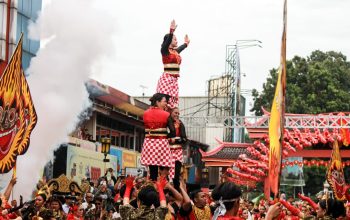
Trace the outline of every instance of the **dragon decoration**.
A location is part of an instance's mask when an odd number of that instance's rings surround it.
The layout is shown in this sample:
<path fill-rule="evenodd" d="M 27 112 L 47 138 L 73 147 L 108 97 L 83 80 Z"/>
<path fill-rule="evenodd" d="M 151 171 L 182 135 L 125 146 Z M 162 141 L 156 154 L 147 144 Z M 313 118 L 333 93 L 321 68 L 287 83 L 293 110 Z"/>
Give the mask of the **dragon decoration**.
<path fill-rule="evenodd" d="M 323 146 L 328 146 L 333 149 L 331 160 L 328 162 L 324 162 L 324 165 L 328 165 L 327 178 L 338 200 L 343 200 L 348 199 L 350 202 L 350 185 L 345 184 L 343 168 L 345 164 L 341 160 L 339 150 L 339 146 L 348 146 L 350 142 L 350 133 L 348 128 L 321 129 L 315 128 L 311 129 L 307 128 L 300 130 L 295 128 L 291 130 L 284 129 L 284 136 L 282 144 L 282 160 L 288 157 L 289 153 L 318 145 Z M 254 141 L 254 147 L 247 147 L 248 154 L 241 154 L 237 160 L 233 165 L 233 168 L 228 168 L 224 176 L 227 180 L 243 186 L 255 187 L 257 182 L 264 182 L 267 176 L 269 163 L 269 137 L 266 135 L 261 139 Z M 298 162 L 293 165 L 297 165 L 302 166 L 304 162 Z M 345 116 L 345 113 L 337 113 L 337 116 Z M 338 121 L 337 124 L 340 125 L 346 123 L 342 121 Z M 316 165 L 318 162 L 312 162 L 311 165 Z"/>

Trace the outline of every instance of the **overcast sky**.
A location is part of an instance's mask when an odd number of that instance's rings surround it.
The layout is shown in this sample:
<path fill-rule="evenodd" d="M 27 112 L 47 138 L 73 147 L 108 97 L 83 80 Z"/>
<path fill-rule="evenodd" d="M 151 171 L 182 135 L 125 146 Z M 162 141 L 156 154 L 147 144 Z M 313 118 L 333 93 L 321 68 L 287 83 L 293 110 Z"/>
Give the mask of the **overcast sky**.
<path fill-rule="evenodd" d="M 95 68 L 95 72 L 103 73 L 94 78 L 133 96 L 139 96 L 143 93 L 140 84 L 148 87 L 145 91 L 146 95 L 152 95 L 155 91 L 157 81 L 162 72 L 162 67 L 160 48 L 164 34 L 168 32 L 171 19 L 175 19 L 178 25 L 175 33 L 181 44 L 186 33 L 189 35 L 191 42 L 188 48 L 180 54 L 183 59 L 179 82 L 180 96 L 205 95 L 206 87 L 206 81 L 212 77 L 220 75 L 225 71 L 225 49 L 227 44 L 235 44 L 236 40 L 256 39 L 262 41 L 263 48 L 254 47 L 245 49 L 240 51 L 241 63 L 241 71 L 247 76 L 242 79 L 242 89 L 261 89 L 270 69 L 279 66 L 282 28 L 282 22 L 283 0 L 197 0 L 193 1 L 185 0 L 170 1 L 166 0 L 130 0 L 124 1 L 114 0 L 101 3 L 100 7 L 113 12 L 116 31 L 113 48 L 115 53 L 107 58 Z M 339 51 L 348 56 L 350 55 L 350 0 L 288 0 L 287 50 L 287 60 L 295 55 L 308 56 L 311 51 L 318 49 L 325 51 L 332 50 Z"/>

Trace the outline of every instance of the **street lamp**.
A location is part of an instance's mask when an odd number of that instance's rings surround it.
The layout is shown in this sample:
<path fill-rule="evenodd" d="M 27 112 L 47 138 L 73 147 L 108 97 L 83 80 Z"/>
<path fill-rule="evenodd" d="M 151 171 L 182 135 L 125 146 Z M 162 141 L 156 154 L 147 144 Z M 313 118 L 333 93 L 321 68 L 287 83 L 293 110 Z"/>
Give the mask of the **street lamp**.
<path fill-rule="evenodd" d="M 104 155 L 104 159 L 103 162 L 106 162 L 104 163 L 111 161 L 105 157 L 107 157 L 107 154 L 111 153 L 110 152 L 111 139 L 106 137 L 103 137 L 101 140 L 102 147 L 101 148 L 101 153 L 105 154 Z"/>
<path fill-rule="evenodd" d="M 261 43 L 262 45 L 262 42 L 258 40 L 237 40 L 235 45 L 227 45 L 226 52 L 227 56 L 226 61 L 227 63 L 226 68 L 226 72 L 232 72 L 231 74 L 233 75 L 234 81 L 235 92 L 234 97 L 232 104 L 232 108 L 233 112 L 232 112 L 234 120 L 234 126 L 232 140 L 234 142 L 241 142 L 241 136 L 239 130 L 239 128 L 236 128 L 237 121 L 237 117 L 240 116 L 241 111 L 240 110 L 240 106 L 241 98 L 240 100 L 241 90 L 241 76 L 240 61 L 239 50 L 257 46 L 258 47 L 262 48 Z"/>

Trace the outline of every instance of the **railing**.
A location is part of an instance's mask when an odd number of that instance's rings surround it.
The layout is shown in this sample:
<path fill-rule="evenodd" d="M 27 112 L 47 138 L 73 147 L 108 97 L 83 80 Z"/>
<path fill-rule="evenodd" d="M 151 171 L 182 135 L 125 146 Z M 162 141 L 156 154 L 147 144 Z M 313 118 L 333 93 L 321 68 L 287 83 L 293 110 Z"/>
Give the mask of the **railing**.
<path fill-rule="evenodd" d="M 187 127 L 197 127 L 204 128 L 202 127 L 229 128 L 268 128 L 269 124 L 270 116 L 241 116 L 237 117 L 229 116 L 209 116 L 207 117 L 182 117 L 181 119 L 186 126 Z M 285 116 L 285 128 L 317 128 L 321 129 L 328 128 L 350 128 L 350 116 L 345 116 L 329 115 L 303 116 L 298 115 L 294 116 Z"/>

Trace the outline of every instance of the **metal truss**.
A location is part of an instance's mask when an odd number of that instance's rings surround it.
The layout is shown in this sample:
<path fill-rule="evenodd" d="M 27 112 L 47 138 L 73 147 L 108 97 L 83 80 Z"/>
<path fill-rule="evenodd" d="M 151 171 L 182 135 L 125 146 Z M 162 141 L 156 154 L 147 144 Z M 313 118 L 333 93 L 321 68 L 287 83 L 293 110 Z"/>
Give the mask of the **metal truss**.
<path fill-rule="evenodd" d="M 181 119 L 186 126 L 187 127 L 202 127 L 233 128 L 268 128 L 269 124 L 270 116 L 239 116 L 235 117 L 231 116 L 208 116 L 206 117 L 182 117 Z M 294 116 L 285 116 L 285 128 L 291 128 L 289 129 L 298 128 L 307 128 L 312 129 L 317 128 L 322 129 L 326 128 L 330 129 L 335 128 L 350 128 L 350 115 L 339 116 L 335 115 L 307 115 L 299 116 L 301 115 Z"/>

